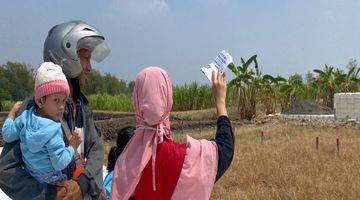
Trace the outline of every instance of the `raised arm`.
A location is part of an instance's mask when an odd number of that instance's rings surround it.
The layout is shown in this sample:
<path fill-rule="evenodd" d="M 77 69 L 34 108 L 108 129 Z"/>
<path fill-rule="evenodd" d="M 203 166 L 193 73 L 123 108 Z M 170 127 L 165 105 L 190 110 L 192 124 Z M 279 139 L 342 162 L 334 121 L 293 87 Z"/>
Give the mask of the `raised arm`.
<path fill-rule="evenodd" d="M 217 73 L 213 73 L 212 83 L 213 81 L 212 89 L 212 93 L 214 97 L 217 113 L 217 130 L 216 134 L 215 139 L 218 149 L 218 166 L 216 178 L 216 182 L 223 175 L 230 165 L 232 161 L 234 152 L 234 132 L 233 134 L 231 123 L 227 115 L 226 104 L 225 102 L 226 98 L 226 78 L 224 74 Z"/>

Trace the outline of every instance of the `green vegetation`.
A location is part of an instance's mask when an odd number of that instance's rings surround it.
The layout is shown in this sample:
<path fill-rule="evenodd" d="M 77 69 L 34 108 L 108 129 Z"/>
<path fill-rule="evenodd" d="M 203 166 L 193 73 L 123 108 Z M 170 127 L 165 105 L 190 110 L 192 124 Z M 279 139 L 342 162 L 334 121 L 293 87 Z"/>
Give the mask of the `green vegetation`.
<path fill-rule="evenodd" d="M 214 103 L 213 99 L 211 95 L 211 90 L 210 86 L 206 85 L 199 85 L 199 84 L 195 82 L 189 85 L 185 84 L 184 86 L 175 86 L 173 89 L 173 110 L 176 111 L 195 110 L 199 110 L 213 107 Z"/>
<path fill-rule="evenodd" d="M 357 64 L 356 60 L 351 60 L 347 67 L 347 73 L 341 70 L 332 66 L 325 65 L 324 70 L 318 69 L 313 70 L 317 74 L 308 73 L 306 83 L 304 83 L 302 76 L 298 74 L 293 75 L 286 79 L 280 76 L 274 77 L 268 74 L 262 75 L 257 59 L 256 54 L 246 61 L 242 57 L 240 66 L 230 65 L 229 67 L 235 77 L 229 84 L 230 91 L 232 91 L 232 102 L 237 105 L 239 114 L 242 119 L 253 119 L 256 115 L 256 105 L 262 104 L 266 107 L 266 114 L 275 113 L 276 103 L 280 102 L 281 111 L 288 105 L 292 99 L 306 99 L 316 101 L 333 109 L 333 97 L 336 92 L 356 92 L 360 91 L 360 69 Z"/>
<path fill-rule="evenodd" d="M 333 108 L 333 94 L 339 92 L 360 92 L 360 70 L 356 60 L 352 60 L 348 63 L 346 72 L 329 65 L 325 65 L 323 69 L 316 69 L 306 75 L 305 82 L 300 74 L 291 75 L 287 79 L 280 76 L 272 76 L 268 74 L 262 74 L 256 54 L 247 60 L 241 59 L 241 63 L 239 66 L 231 65 L 229 67 L 235 78 L 229 82 L 227 97 L 227 102 L 228 106 L 236 106 L 240 117 L 244 119 L 251 119 L 255 117 L 257 113 L 257 107 L 265 108 L 266 114 L 275 113 L 276 109 L 281 108 L 277 112 L 281 111 L 289 104 L 292 99 L 304 99 L 316 101 L 329 107 Z M 95 110 L 132 111 L 131 95 L 134 85 L 134 81 L 127 82 L 119 79 L 114 75 L 107 73 L 103 75 L 97 70 L 93 70 L 89 75 L 87 83 L 81 90 L 88 96 L 91 105 Z M 23 63 L 13 62 L 8 62 L 0 66 L 0 110 L 9 110 L 14 101 L 22 100 L 31 95 L 33 91 L 34 83 L 32 79 L 32 70 L 30 66 Z M 202 85 L 195 82 L 193 83 L 173 87 L 173 111 L 200 110 L 214 107 L 214 102 L 211 93 L 211 89 L 210 85 Z"/>

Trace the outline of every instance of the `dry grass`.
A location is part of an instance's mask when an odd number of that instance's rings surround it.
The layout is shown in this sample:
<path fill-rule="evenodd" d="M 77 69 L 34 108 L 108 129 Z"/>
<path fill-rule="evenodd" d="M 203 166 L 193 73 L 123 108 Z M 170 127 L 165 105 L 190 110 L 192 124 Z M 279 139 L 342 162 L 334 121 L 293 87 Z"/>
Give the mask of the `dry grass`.
<path fill-rule="evenodd" d="M 360 150 L 360 142 L 359 129 L 339 128 L 341 129 L 321 129 L 301 127 L 290 123 L 286 125 L 281 124 L 257 126 L 251 125 L 240 127 L 236 127 L 236 147 L 234 159 L 232 165 L 222 178 L 215 185 L 212 195 L 212 199 L 359 199 L 360 193 L 358 189 L 360 185 L 360 158 L 359 154 Z M 339 138 L 341 143 L 339 157 L 336 153 L 336 138 Z M 265 136 L 265 141 L 261 145 L 260 138 L 260 130 L 266 131 Z M 315 137 L 318 136 L 320 140 L 319 151 L 315 147 Z"/>
<path fill-rule="evenodd" d="M 329 129 L 326 124 L 315 125 L 296 121 L 280 121 L 272 123 L 268 123 L 260 125 L 249 124 L 236 127 L 236 142 L 234 159 L 229 169 L 225 174 L 215 185 L 211 199 L 310 199 L 358 199 L 360 195 L 360 155 L 360 131 L 359 126 L 333 126 Z M 196 138 L 213 138 L 215 134 L 215 129 L 208 128 L 199 135 L 199 130 L 186 131 L 186 133 Z M 184 135 L 179 133 L 174 135 L 175 140 L 184 142 Z M 336 151 L 336 138 L 340 138 L 340 156 Z M 114 143 L 114 141 L 105 141 L 106 153 Z M 315 147 L 315 139 L 318 135 L 320 140 L 319 151 Z M 260 137 L 260 131 L 265 131 L 265 140 L 261 144 Z M 199 113 L 199 117 L 204 113 Z M 184 115 L 188 113 L 179 113 Z"/>

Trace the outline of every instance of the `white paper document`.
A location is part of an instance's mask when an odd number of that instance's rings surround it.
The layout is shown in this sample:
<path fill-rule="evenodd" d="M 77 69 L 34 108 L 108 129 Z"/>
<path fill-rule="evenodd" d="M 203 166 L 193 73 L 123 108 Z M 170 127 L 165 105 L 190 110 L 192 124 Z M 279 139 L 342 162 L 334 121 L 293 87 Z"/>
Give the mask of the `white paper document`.
<path fill-rule="evenodd" d="M 231 55 L 224 50 L 219 53 L 219 55 L 214 59 L 215 60 L 206 66 L 201 68 L 201 70 L 212 83 L 212 71 L 219 71 L 223 73 L 226 69 L 229 64 L 233 63 L 233 59 Z"/>
<path fill-rule="evenodd" d="M 78 148 L 77 147 L 77 151 L 79 154 L 80 155 L 83 157 L 85 156 L 84 153 L 84 139 L 83 128 L 81 128 L 75 127 L 75 131 L 79 133 L 80 133 L 80 138 L 81 136 L 82 141 Z"/>

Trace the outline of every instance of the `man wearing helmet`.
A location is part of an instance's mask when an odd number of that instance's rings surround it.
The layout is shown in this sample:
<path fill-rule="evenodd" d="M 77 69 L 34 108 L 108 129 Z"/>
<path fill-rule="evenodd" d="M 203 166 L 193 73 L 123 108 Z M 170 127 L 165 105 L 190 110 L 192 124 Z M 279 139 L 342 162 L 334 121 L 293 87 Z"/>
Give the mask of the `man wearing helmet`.
<path fill-rule="evenodd" d="M 72 21 L 54 26 L 49 32 L 44 45 L 44 61 L 50 61 L 60 65 L 69 81 L 70 91 L 70 97 L 67 101 L 62 126 L 64 134 L 64 141 L 67 146 L 74 128 L 76 127 L 81 129 L 83 142 L 79 148 L 77 154 L 73 160 L 63 172 L 71 179 L 65 183 L 71 190 L 66 192 L 65 188 L 50 185 L 43 185 L 38 182 L 24 170 L 19 143 L 19 140 L 12 143 L 6 143 L 2 152 L 0 159 L 0 187 L 7 195 L 13 199 L 60 199 L 64 198 L 73 199 L 100 199 L 103 184 L 102 173 L 102 164 L 104 151 L 102 137 L 95 125 L 92 113 L 87 100 L 80 90 L 80 86 L 84 85 L 91 70 L 91 59 L 100 62 L 107 57 L 109 53 L 109 49 L 105 42 L 105 38 L 94 28 L 82 21 Z M 30 107 L 35 103 L 32 97 L 24 103 L 24 110 Z"/>

